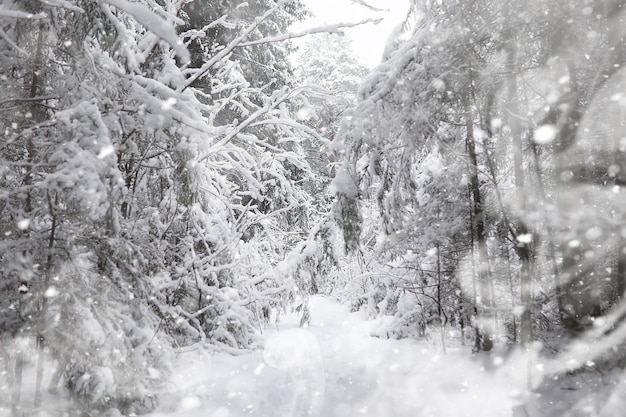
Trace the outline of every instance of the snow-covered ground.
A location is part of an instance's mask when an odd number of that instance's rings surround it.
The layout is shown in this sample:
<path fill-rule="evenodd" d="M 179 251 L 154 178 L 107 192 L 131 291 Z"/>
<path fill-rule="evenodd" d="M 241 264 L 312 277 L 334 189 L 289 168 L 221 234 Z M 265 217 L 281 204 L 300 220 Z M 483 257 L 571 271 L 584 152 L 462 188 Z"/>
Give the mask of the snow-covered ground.
<path fill-rule="evenodd" d="M 518 349 L 507 353 L 497 349 L 489 354 L 473 355 L 468 346 L 448 346 L 445 355 L 436 343 L 426 341 L 381 339 L 371 336 L 372 331 L 379 333 L 389 319 L 365 320 L 360 313 L 350 313 L 347 308 L 328 298 L 316 296 L 311 299 L 311 325 L 304 329 L 298 327 L 298 314 L 284 315 L 277 326 L 264 330 L 265 349 L 235 356 L 196 346 L 177 355 L 174 371 L 159 399 L 159 407 L 147 417 L 238 417 L 242 416 L 287 417 L 315 416 L 334 417 L 374 416 L 379 417 L 537 417 L 550 416 L 569 417 L 614 416 L 626 397 L 626 375 L 616 363 L 615 369 L 605 366 L 598 370 L 586 369 L 582 372 L 545 373 L 569 357 L 562 346 L 560 356 L 533 355 L 532 361 Z M 25 347 L 25 365 L 21 405 L 24 415 L 56 416 L 65 414 L 68 404 L 68 394 L 63 390 L 43 393 L 43 406 L 38 413 L 32 409 L 35 381 L 34 351 Z M 4 374 L 0 372 L 0 417 L 12 417 L 8 402 L 9 387 Z M 52 363 L 44 366 L 44 387 L 49 382 Z M 529 374 L 533 389 L 529 392 Z"/>
<path fill-rule="evenodd" d="M 233 417 L 254 415 L 272 417 L 313 415 L 333 417 L 364 416 L 389 417 L 442 416 L 458 417 L 469 416 L 495 417 L 525 415 L 517 406 L 527 400 L 527 359 L 523 356 L 494 354 L 483 357 L 473 357 L 468 348 L 451 349 L 443 356 L 434 345 L 426 341 L 381 339 L 370 336 L 370 329 L 379 323 L 370 321 L 327 298 L 316 296 L 311 299 L 311 325 L 305 329 L 298 328 L 296 315 L 285 316 L 277 328 L 265 331 L 266 343 L 265 350 L 238 356 L 223 354 L 210 355 L 200 350 L 180 354 L 169 392 L 163 395 L 160 407 L 150 416 Z"/>

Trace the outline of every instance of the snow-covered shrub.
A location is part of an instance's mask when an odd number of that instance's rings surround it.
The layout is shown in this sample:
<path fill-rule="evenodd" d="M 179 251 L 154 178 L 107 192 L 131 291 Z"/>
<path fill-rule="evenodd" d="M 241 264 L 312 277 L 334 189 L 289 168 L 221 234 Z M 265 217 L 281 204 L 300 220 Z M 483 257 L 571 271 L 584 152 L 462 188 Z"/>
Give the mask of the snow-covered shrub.
<path fill-rule="evenodd" d="M 89 413 L 117 409 L 123 413 L 141 413 L 152 410 L 156 404 L 155 394 L 162 388 L 171 366 L 170 340 L 159 328 L 159 320 L 152 310 L 141 300 L 132 296 L 132 292 L 110 284 L 115 277 L 97 274 L 84 259 L 61 268 L 46 293 L 46 303 L 47 315 L 41 318 L 44 331 L 42 335 L 56 361 L 64 371 L 61 382 L 84 411 Z"/>

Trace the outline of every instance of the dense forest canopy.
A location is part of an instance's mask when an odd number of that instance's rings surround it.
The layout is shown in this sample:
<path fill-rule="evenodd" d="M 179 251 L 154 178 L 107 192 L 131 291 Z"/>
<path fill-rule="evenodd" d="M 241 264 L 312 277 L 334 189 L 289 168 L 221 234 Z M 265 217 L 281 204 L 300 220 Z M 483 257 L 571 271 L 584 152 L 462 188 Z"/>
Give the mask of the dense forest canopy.
<path fill-rule="evenodd" d="M 372 332 L 374 337 L 428 339 L 442 352 L 463 345 L 478 356 L 519 348 L 529 357 L 528 385 L 540 391 L 553 381 L 536 384 L 531 363 L 543 356 L 552 375 L 601 372 L 623 362 L 626 275 L 625 126 L 626 0 L 586 0 L 413 0 L 405 22 L 391 35 L 382 62 L 370 73 L 358 64 L 338 27 L 315 30 L 298 54 L 290 39 L 290 25 L 310 16 L 301 0 L 208 1 L 204 0 L 13 0 L 0 3 L 0 373 L 0 416 L 47 410 L 43 391 L 66 392 L 72 399 L 60 412 L 72 415 L 139 414 L 155 410 L 178 353 L 196 349 L 240 355 L 264 348 L 264 329 L 293 306 L 301 313 L 300 326 L 310 323 L 308 300 L 315 293 L 331 296 L 367 317 L 383 319 Z M 596 415 L 617 415 L 623 406 L 621 390 L 598 386 L 608 400 Z M 26 410 L 21 380 L 26 368 L 33 368 L 35 390 Z"/>

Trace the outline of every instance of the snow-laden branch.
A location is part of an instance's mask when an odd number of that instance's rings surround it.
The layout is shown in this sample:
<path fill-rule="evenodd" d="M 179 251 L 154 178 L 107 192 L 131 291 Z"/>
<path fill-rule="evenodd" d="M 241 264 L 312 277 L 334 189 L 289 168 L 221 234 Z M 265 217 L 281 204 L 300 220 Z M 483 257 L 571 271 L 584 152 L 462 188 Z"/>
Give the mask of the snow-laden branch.
<path fill-rule="evenodd" d="M 12 18 L 35 19 L 44 19 L 48 16 L 43 12 L 35 14 L 21 11 L 17 10 L 10 10 L 0 6 L 0 18 Z"/>
<path fill-rule="evenodd" d="M 197 38 L 202 38 L 206 37 L 206 33 L 211 29 L 219 25 L 220 25 L 228 29 L 234 29 L 235 25 L 230 23 L 226 20 L 228 16 L 224 15 L 219 18 L 199 29 L 191 29 L 181 34 L 181 37 L 186 40 L 187 45 Z"/>
<path fill-rule="evenodd" d="M 287 126 L 292 128 L 299 129 L 310 135 L 314 137 L 325 146 L 330 147 L 331 141 L 328 139 L 320 135 L 316 130 L 292 120 L 292 119 L 283 118 L 281 119 L 275 119 L 261 120 L 257 122 L 250 124 L 249 127 L 252 127 L 264 125 L 280 125 Z"/>
<path fill-rule="evenodd" d="M 26 51 L 18 46 L 6 33 L 1 27 L 0 29 L 0 38 L 4 40 L 8 45 L 16 51 L 22 56 L 26 56 L 28 55 Z"/>
<path fill-rule="evenodd" d="M 355 3 L 363 6 L 373 11 L 378 12 L 382 12 L 389 11 L 389 9 L 381 9 L 373 6 L 365 2 L 367 1 L 363 0 L 352 0 L 352 3 Z"/>
<path fill-rule="evenodd" d="M 188 79 L 183 89 L 183 91 L 189 87 L 198 79 L 205 75 L 212 67 L 230 54 L 237 47 L 241 44 L 243 40 L 249 36 L 254 31 L 267 19 L 284 5 L 294 0 L 282 0 L 260 17 L 256 18 L 254 22 L 249 26 L 237 37 L 226 46 L 226 47 L 200 67 L 196 73 Z"/>
<path fill-rule="evenodd" d="M 103 2 L 129 14 L 135 18 L 139 23 L 162 39 L 169 43 L 181 60 L 186 63 L 190 61 L 190 54 L 182 41 L 178 36 L 174 27 L 164 19 L 149 8 L 142 4 L 138 3 L 133 3 L 123 0 L 102 0 Z"/>
<path fill-rule="evenodd" d="M 6 104 L 32 102 L 46 101 L 49 100 L 58 99 L 58 96 L 38 96 L 36 97 L 28 98 L 16 97 L 12 97 L 0 100 L 0 106 L 4 106 Z"/>
<path fill-rule="evenodd" d="M 62 8 L 80 13 L 84 13 L 84 10 L 68 1 L 64 0 L 37 0 L 41 3 L 48 6 Z"/>
<path fill-rule="evenodd" d="M 343 33 L 342 29 L 354 27 L 370 23 L 378 24 L 384 19 L 380 18 L 376 19 L 370 18 L 357 22 L 346 22 L 320 26 L 307 29 L 301 32 L 290 32 L 271 37 L 268 37 L 252 41 L 240 43 L 237 47 L 243 47 L 268 43 L 283 41 L 320 33 Z"/>
<path fill-rule="evenodd" d="M 217 149 L 222 147 L 236 137 L 238 137 L 243 130 L 247 128 L 259 118 L 275 109 L 281 104 L 293 98 L 306 89 L 306 88 L 301 87 L 292 90 L 285 93 L 286 88 L 280 90 L 272 96 L 266 105 L 258 109 L 242 122 L 239 125 L 235 126 L 233 130 L 213 146 L 211 146 L 212 150 Z M 199 159 L 199 162 L 206 160 L 214 151 L 209 151 L 205 156 Z"/>

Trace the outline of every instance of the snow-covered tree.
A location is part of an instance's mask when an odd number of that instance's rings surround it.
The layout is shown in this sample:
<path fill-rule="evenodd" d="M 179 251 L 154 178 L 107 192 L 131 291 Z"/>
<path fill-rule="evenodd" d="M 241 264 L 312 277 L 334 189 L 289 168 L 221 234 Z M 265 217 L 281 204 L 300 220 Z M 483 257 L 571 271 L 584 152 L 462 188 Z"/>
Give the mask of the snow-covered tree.
<path fill-rule="evenodd" d="M 586 109 L 604 84 L 593 69 L 600 61 L 606 78 L 620 84 L 610 65 L 618 69 L 623 47 L 612 13 L 622 10 L 620 1 L 591 7 L 579 2 L 565 2 L 557 12 L 553 3 L 541 2 L 531 9 L 524 3 L 481 1 L 463 2 L 413 2 L 410 16 L 389 43 L 386 58 L 362 87 L 359 106 L 344 125 L 341 135 L 348 157 L 335 183 L 338 193 L 335 209 L 342 219 L 347 246 L 358 247 L 365 202 L 372 197 L 378 201 L 381 233 L 390 234 L 407 230 L 407 209 L 419 219 L 429 211 L 415 198 L 424 188 L 415 187 L 409 173 L 424 171 L 419 162 L 434 152 L 451 157 L 466 153 L 455 165 L 457 178 L 469 188 L 469 192 L 459 193 L 452 211 L 443 210 L 443 193 L 437 197 L 445 216 L 469 221 L 470 245 L 470 265 L 475 262 L 476 285 L 464 286 L 465 296 L 476 299 L 475 309 L 487 320 L 477 320 L 478 330 L 488 331 L 491 313 L 498 304 L 521 305 L 521 318 L 509 311 L 509 320 L 521 320 L 522 341 L 528 345 L 545 309 L 533 300 L 545 299 L 537 290 L 548 291 L 566 325 L 571 329 L 606 311 L 614 302 L 619 273 L 605 285 L 590 279 L 603 267 L 616 272 L 613 237 L 591 260 L 583 262 L 587 230 L 607 230 L 600 218 L 614 218 L 614 200 L 603 198 L 604 203 L 592 203 L 594 191 L 568 192 L 575 184 L 568 180 L 569 172 L 600 182 L 590 188 L 605 189 L 604 173 L 609 168 L 590 168 L 607 159 L 591 150 L 578 127 Z M 515 284 L 504 300 L 498 289 L 506 284 L 492 271 L 507 246 L 517 255 L 511 262 Z M 601 216 L 578 211 L 570 197 L 588 202 L 583 207 L 593 207 Z M 478 331 L 478 349 L 489 349 L 492 343 Z M 573 165 L 582 142 L 589 158 Z M 584 49 L 577 45 L 590 33 L 596 34 Z M 528 35 L 521 28 L 536 34 L 536 42 L 522 42 Z M 559 247 L 565 256 L 563 266 L 558 263 Z M 612 136 L 610 129 L 595 127 L 605 135 Z M 544 246 L 549 256 L 541 256 L 539 246 Z M 489 241 L 502 238 L 499 248 Z M 582 242 L 571 248 L 570 241 Z M 600 298 L 612 300 L 601 305 Z M 445 245 L 456 253 L 454 245 Z M 441 189 L 449 189 L 444 181 Z"/>
<path fill-rule="evenodd" d="M 316 236 L 328 233 L 324 225 L 309 233 L 315 217 L 307 184 L 313 175 L 302 144 L 305 140 L 322 148 L 327 142 L 310 127 L 299 124 L 295 116 L 303 89 L 292 87 L 286 56 L 292 47 L 272 40 L 306 13 L 299 2 L 256 2 L 233 7 L 216 4 L 106 0 L 55 3 L 5 2 L 0 8 L 0 46 L 3 69 L 0 118 L 2 125 L 2 230 L 0 326 L 9 374 L 16 382 L 22 377 L 19 337 L 36 338 L 38 345 L 36 409 L 42 405 L 42 374 L 49 357 L 55 364 L 50 390 L 62 383 L 86 413 L 116 409 L 125 414 L 145 412 L 155 406 L 154 394 L 166 379 L 173 347 L 201 342 L 231 352 L 259 347 L 258 327 L 262 325 L 263 309 L 286 298 L 294 285 L 294 272 L 280 267 L 289 253 L 299 253 L 290 264 L 304 277 L 307 264 L 318 269 Z M 21 387 L 15 383 L 12 398 L 16 410 L 25 403 L 19 397 Z"/>

